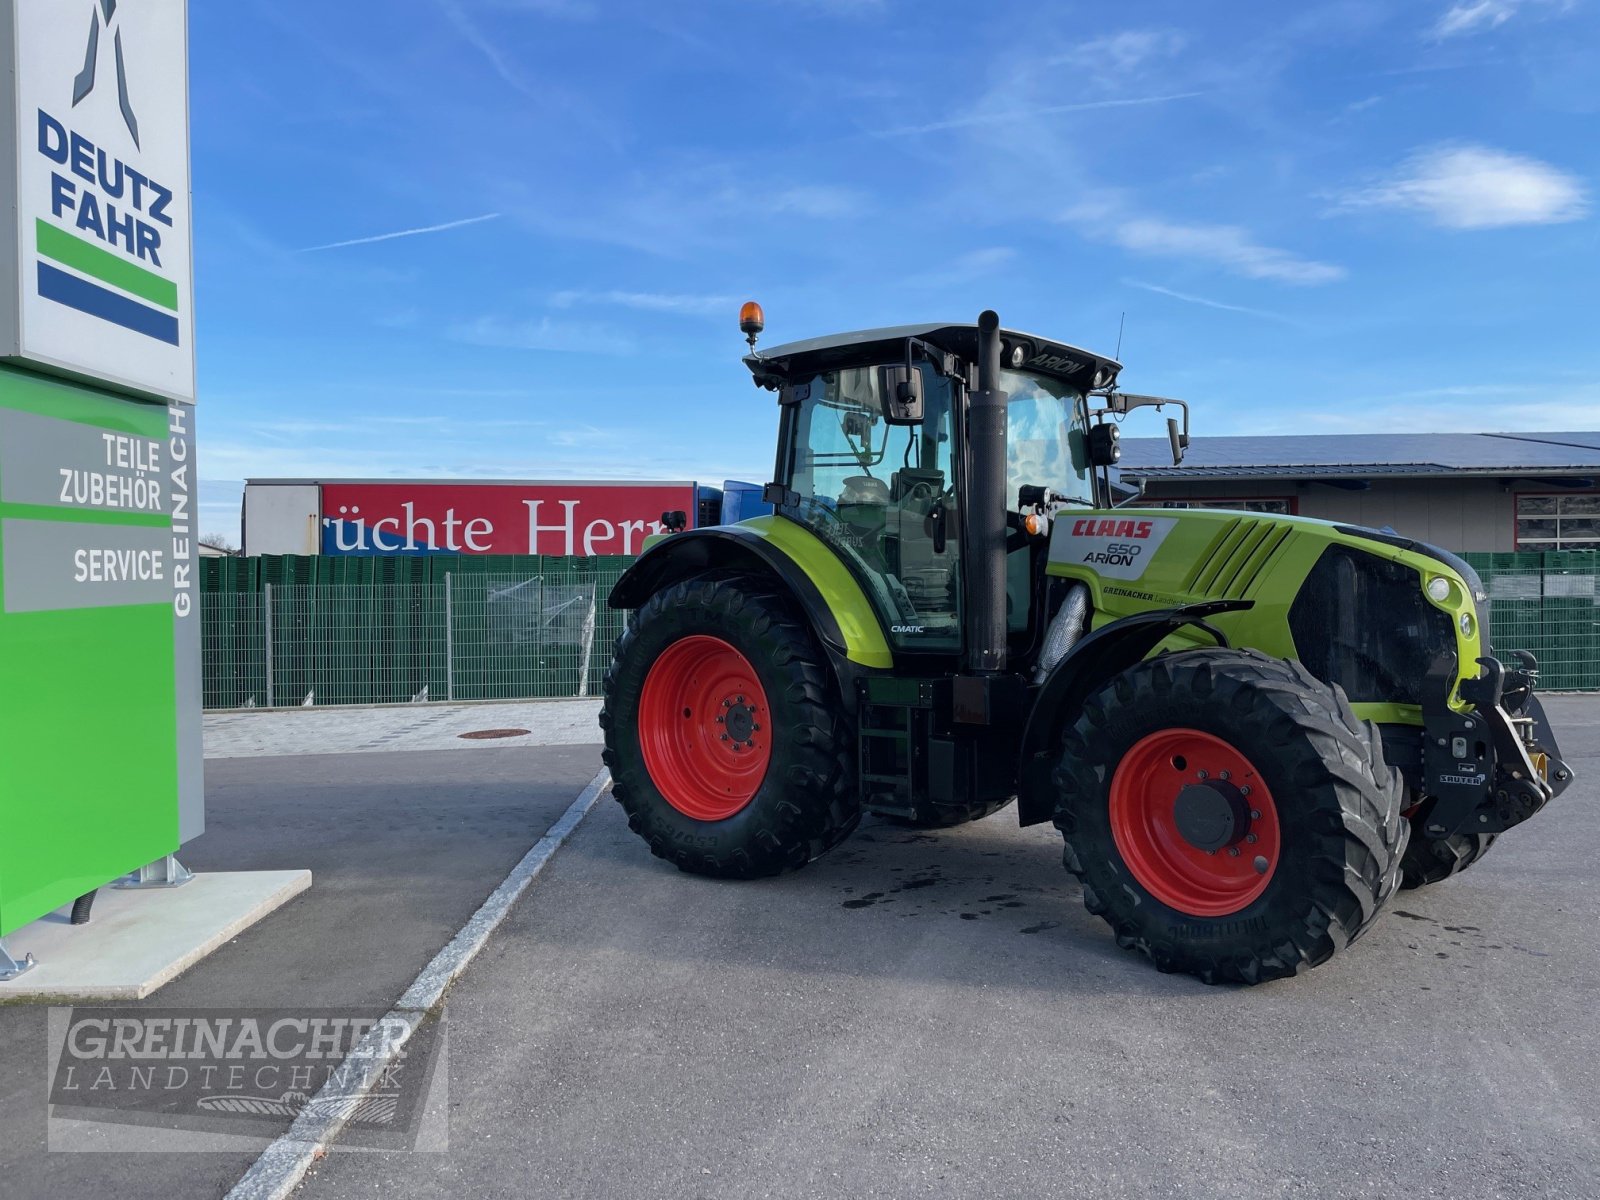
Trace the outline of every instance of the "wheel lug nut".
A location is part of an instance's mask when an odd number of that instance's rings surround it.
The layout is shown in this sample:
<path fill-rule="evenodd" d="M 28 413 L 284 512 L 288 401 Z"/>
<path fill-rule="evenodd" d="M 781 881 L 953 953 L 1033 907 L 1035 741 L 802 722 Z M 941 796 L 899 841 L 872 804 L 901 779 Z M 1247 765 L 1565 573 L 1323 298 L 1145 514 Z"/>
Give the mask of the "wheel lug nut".
<path fill-rule="evenodd" d="M 1202 769 L 1197 772 L 1197 778 L 1201 780 L 1205 780 L 1209 777 L 1209 773 L 1206 770 Z"/>
<path fill-rule="evenodd" d="M 1224 770 L 1219 773 L 1219 779 L 1225 781 L 1230 779 L 1231 775 L 1228 770 Z"/>
<path fill-rule="evenodd" d="M 1245 842 L 1253 844 L 1257 842 L 1258 838 L 1256 834 L 1252 833 L 1246 835 Z"/>
<path fill-rule="evenodd" d="M 1250 812 L 1250 818 L 1253 820 L 1258 820 L 1262 817 L 1260 811 L 1252 809 Z"/>
<path fill-rule="evenodd" d="M 760 732 L 761 727 L 758 723 L 752 723 L 752 732 Z"/>
<path fill-rule="evenodd" d="M 739 704 L 744 704 L 746 698 L 741 694 L 737 699 Z"/>
<path fill-rule="evenodd" d="M 1251 793 L 1251 789 L 1249 785 L 1243 785 L 1240 789 L 1241 796 L 1247 796 Z"/>
<path fill-rule="evenodd" d="M 720 735 L 720 740 L 725 741 L 729 740 L 728 735 L 724 733 Z"/>
<path fill-rule="evenodd" d="M 1229 848 L 1229 857 L 1238 857 L 1240 852 L 1236 846 Z"/>
<path fill-rule="evenodd" d="M 718 716 L 715 718 L 715 722 L 720 724 L 724 723 L 724 719 L 722 716 Z"/>

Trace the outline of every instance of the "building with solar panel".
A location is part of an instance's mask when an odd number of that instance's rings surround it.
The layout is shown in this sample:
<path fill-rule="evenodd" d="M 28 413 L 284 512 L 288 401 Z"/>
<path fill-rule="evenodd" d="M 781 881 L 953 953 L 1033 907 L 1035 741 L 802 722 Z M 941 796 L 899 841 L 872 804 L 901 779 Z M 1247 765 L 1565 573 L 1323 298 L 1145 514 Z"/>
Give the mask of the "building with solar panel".
<path fill-rule="evenodd" d="M 1171 507 L 1218 507 L 1291 514 L 1384 528 L 1458 552 L 1600 550 L 1600 432 L 1389 434 L 1215 437 L 1194 437 L 1181 465 L 1174 466 L 1167 438 L 1129 438 L 1122 443 L 1121 482 L 1143 488 L 1144 502 Z"/>

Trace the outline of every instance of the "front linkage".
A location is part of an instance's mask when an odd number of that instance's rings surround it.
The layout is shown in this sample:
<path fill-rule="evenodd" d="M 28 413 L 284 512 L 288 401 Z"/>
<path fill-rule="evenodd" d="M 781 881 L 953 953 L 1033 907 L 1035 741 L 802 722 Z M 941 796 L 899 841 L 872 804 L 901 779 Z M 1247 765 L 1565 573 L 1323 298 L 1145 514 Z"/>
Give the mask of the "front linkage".
<path fill-rule="evenodd" d="M 1498 834 L 1528 819 L 1569 786 L 1574 772 L 1561 758 L 1551 727 L 1533 691 L 1537 678 L 1537 662 L 1530 653 L 1517 651 L 1517 665 L 1511 669 L 1494 657 L 1478 658 L 1484 674 L 1460 682 L 1459 697 L 1474 707 L 1463 713 L 1450 708 L 1447 701 L 1458 672 L 1455 654 L 1442 654 L 1432 663 L 1424 687 L 1423 793 L 1436 798 L 1420 832 L 1433 840 L 1459 834 Z"/>

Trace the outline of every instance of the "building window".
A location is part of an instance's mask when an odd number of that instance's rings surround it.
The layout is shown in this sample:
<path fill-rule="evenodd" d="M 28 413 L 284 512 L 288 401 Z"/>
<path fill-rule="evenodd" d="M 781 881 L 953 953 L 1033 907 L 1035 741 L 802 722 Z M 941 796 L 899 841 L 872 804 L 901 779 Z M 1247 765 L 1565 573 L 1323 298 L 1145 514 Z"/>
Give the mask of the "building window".
<path fill-rule="evenodd" d="M 1183 509 L 1217 509 L 1289 515 L 1296 515 L 1297 500 L 1287 497 L 1245 498 L 1162 499 L 1152 502 L 1155 507 Z"/>
<path fill-rule="evenodd" d="M 1600 492 L 1571 494 L 1518 494 L 1516 498 L 1516 545 L 1519 550 L 1549 551 L 1568 550 L 1600 550 Z"/>

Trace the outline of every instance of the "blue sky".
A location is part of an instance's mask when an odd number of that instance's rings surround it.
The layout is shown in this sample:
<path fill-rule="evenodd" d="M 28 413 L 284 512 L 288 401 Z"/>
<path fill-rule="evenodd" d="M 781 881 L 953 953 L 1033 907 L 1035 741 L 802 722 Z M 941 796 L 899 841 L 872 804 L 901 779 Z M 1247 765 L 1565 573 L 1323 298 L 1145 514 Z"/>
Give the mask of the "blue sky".
<path fill-rule="evenodd" d="M 1594 0 L 1415 0 L 1405 2 L 956 4 L 921 0 L 398 0 L 384 5 L 242 0 L 191 4 L 193 162 L 204 524 L 237 537 L 239 481 L 248 476 L 768 478 L 776 408 L 739 365 L 738 303 L 757 297 L 768 311 L 767 344 L 847 329 L 999 311 L 1005 323 L 1111 353 L 1124 312 L 1125 387 L 1190 399 L 1197 433 L 1595 428 L 1600 419 L 1599 18 Z"/>

